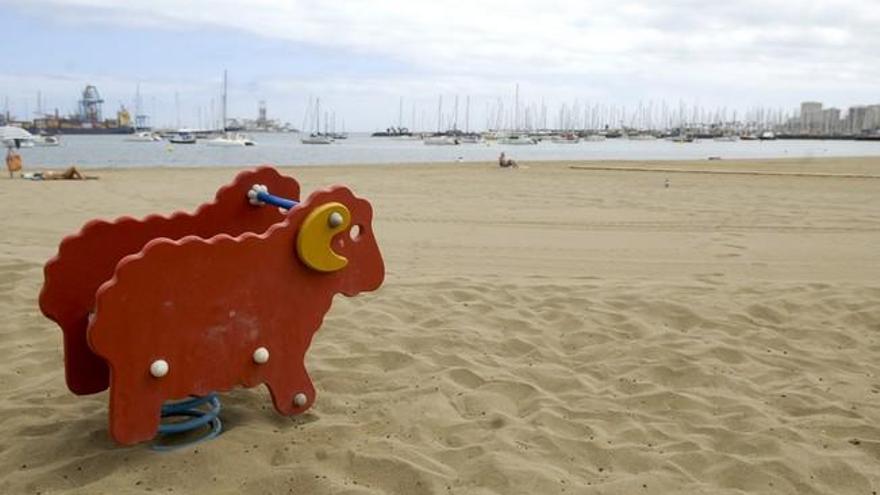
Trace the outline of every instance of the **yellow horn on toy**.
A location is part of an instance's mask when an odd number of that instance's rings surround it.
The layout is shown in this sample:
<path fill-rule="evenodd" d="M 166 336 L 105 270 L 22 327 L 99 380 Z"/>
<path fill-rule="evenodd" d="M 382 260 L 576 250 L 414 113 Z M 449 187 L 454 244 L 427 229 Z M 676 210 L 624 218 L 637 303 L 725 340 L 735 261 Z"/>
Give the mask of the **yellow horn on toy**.
<path fill-rule="evenodd" d="M 331 247 L 331 241 L 334 236 L 348 228 L 351 221 L 351 214 L 346 206 L 337 202 L 331 202 L 316 207 L 306 218 L 303 222 L 297 240 L 297 252 L 299 257 L 306 265 L 315 270 L 323 272 L 331 272 L 340 270 L 347 265 L 348 260 L 334 252 Z"/>

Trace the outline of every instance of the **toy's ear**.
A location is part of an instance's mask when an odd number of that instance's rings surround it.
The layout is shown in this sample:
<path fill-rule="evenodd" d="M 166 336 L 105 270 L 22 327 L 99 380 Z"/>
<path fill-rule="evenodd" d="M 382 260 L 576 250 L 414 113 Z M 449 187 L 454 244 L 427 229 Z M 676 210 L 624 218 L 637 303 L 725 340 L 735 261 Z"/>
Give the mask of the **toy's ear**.
<path fill-rule="evenodd" d="M 338 202 L 328 202 L 316 206 L 306 217 L 300 227 L 296 244 L 297 254 L 304 264 L 317 271 L 324 272 L 334 272 L 342 269 L 348 264 L 348 260 L 333 251 L 331 242 L 334 236 L 347 229 L 351 223 L 351 213 L 346 206 Z"/>

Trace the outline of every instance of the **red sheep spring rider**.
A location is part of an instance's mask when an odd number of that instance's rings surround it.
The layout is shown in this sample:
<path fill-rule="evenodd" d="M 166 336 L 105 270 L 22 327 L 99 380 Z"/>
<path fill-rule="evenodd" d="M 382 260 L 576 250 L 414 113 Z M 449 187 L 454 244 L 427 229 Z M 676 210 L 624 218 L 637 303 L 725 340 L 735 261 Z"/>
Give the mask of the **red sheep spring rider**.
<path fill-rule="evenodd" d="M 301 413 L 313 405 L 316 393 L 304 365 L 304 356 L 336 292 L 350 296 L 377 289 L 384 280 L 384 265 L 371 228 L 372 207 L 342 185 L 314 192 L 300 204 L 298 183 L 267 166 L 242 173 L 218 191 L 213 202 L 201 205 L 194 213 L 177 212 L 169 217 L 154 215 L 138 220 L 126 216 L 111 222 L 95 219 L 61 242 L 58 254 L 45 265 L 45 282 L 39 299 L 42 312 L 63 330 L 66 379 L 71 392 L 85 396 L 110 388 L 109 430 L 118 443 L 133 444 L 164 434 L 210 425 L 209 437 L 219 433 L 219 404 L 213 392 L 266 383 L 277 411 L 285 415 Z M 187 421 L 160 425 L 161 416 L 189 416 Z M 188 397 L 193 398 L 163 406 L 164 401 Z"/>

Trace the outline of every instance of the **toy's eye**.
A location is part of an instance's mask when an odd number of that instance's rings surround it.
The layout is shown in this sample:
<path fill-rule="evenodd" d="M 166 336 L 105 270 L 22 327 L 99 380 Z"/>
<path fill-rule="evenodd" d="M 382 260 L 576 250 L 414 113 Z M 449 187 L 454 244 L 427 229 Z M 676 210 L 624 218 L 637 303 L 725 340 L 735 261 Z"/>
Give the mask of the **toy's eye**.
<path fill-rule="evenodd" d="M 316 207 L 305 219 L 300 228 L 296 249 L 301 260 L 312 269 L 323 272 L 332 272 L 340 270 L 346 266 L 349 261 L 335 252 L 332 248 L 340 246 L 338 237 L 335 244 L 333 239 L 351 224 L 351 213 L 345 205 L 335 202 L 331 202 Z"/>

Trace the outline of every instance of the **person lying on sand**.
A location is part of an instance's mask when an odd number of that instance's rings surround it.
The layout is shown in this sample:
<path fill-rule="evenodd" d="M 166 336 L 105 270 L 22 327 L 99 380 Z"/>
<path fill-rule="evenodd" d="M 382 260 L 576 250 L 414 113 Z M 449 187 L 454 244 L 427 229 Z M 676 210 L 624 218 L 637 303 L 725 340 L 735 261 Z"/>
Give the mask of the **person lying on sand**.
<path fill-rule="evenodd" d="M 79 180 L 94 179 L 97 177 L 90 177 L 82 175 L 73 165 L 62 171 L 47 171 L 30 173 L 26 173 L 22 175 L 23 178 L 33 180 Z"/>
<path fill-rule="evenodd" d="M 504 152 L 501 152 L 499 159 L 499 167 L 506 168 L 510 167 L 514 168 L 518 168 L 518 165 L 513 159 L 507 158 Z"/>

